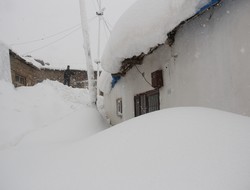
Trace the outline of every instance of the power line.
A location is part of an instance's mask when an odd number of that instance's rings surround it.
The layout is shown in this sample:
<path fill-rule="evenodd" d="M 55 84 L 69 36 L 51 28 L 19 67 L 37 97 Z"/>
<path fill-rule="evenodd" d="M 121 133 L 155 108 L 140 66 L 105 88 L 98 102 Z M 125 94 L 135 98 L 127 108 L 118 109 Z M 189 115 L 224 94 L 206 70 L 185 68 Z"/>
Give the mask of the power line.
<path fill-rule="evenodd" d="M 66 29 L 57 33 L 51 35 L 38 39 L 25 42 L 21 43 L 11 44 L 12 45 L 23 45 L 33 43 L 40 41 L 43 41 L 50 38 L 54 37 L 70 30 L 72 31 L 58 39 L 48 44 L 38 48 L 32 50 L 25 53 L 23 54 L 27 54 L 38 51 L 47 47 L 57 42 L 62 40 L 70 35 L 81 28 L 80 24 L 79 24 L 72 27 Z M 108 25 L 110 25 L 106 20 L 103 15 L 101 17 L 104 22 L 104 28 L 106 28 L 111 34 L 110 26 Z M 91 21 L 90 22 L 94 20 L 95 18 L 99 17 L 99 15 L 95 15 L 95 16 L 87 20 Z M 99 8 L 101 6 L 101 2 L 100 0 L 96 0 Z M 106 34 L 107 36 L 106 30 L 104 30 Z M 92 2 L 95 4 L 93 0 Z M 71 29 L 75 29 L 73 30 Z"/>
<path fill-rule="evenodd" d="M 113 26 L 112 26 L 107 18 L 108 17 L 103 18 L 105 19 L 110 28 L 113 28 Z"/>
<path fill-rule="evenodd" d="M 42 38 L 37 39 L 24 42 L 18 43 L 9 44 L 12 46 L 16 46 L 25 45 L 37 42 L 46 40 L 54 37 L 66 32 L 76 28 L 77 26 L 77 28 L 82 24 L 78 24 L 76 25 L 75 25 L 71 27 L 56 33 L 51 35 L 46 36 Z M 98 17 L 96 16 L 93 17 L 89 19 L 90 22 L 96 18 Z"/>
<path fill-rule="evenodd" d="M 33 50 L 29 51 L 23 54 L 28 54 L 34 52 L 45 48 L 63 39 L 70 35 L 74 32 L 80 29 L 82 27 L 79 27 L 77 28 L 66 35 L 65 35 L 62 37 L 46 45 Z"/>
<path fill-rule="evenodd" d="M 98 5 L 100 11 L 101 9 L 101 1 L 100 0 L 96 0 L 96 1 Z"/>
<path fill-rule="evenodd" d="M 91 0 L 92 4 L 93 2 L 94 9 L 98 10 L 96 9 L 98 9 L 98 5 L 96 5 L 95 1 Z"/>
<path fill-rule="evenodd" d="M 147 83 L 151 86 L 153 87 L 151 83 L 146 79 L 145 74 L 141 72 L 137 66 L 136 64 L 135 66 L 137 70 L 141 75 L 145 81 Z"/>
<path fill-rule="evenodd" d="M 107 41 L 109 36 L 108 34 L 108 30 L 107 32 L 108 28 L 107 30 L 105 23 L 103 26 L 106 39 Z M 110 34 L 110 33 L 109 32 L 109 34 Z"/>
<path fill-rule="evenodd" d="M 11 44 L 11 46 L 25 45 L 27 44 L 34 43 L 36 42 L 45 40 L 56 36 L 65 32 L 73 29 L 80 26 L 80 24 L 76 25 L 72 27 L 66 29 L 57 33 L 47 36 L 45 36 L 45 37 L 33 40 L 24 42 Z"/>
<path fill-rule="evenodd" d="M 106 25 L 107 28 L 110 33 L 111 33 L 111 30 L 108 25 L 104 17 L 102 17 L 105 25 Z"/>

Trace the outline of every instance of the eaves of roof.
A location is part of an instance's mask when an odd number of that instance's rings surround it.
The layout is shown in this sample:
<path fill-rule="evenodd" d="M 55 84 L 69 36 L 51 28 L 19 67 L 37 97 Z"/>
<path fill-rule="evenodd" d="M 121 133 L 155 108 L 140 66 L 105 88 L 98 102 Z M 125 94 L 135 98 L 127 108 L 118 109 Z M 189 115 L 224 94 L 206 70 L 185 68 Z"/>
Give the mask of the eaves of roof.
<path fill-rule="evenodd" d="M 153 47 L 151 47 L 147 54 L 143 53 L 142 53 L 138 56 L 134 56 L 130 58 L 127 58 L 122 61 L 122 64 L 118 73 L 112 74 L 112 76 L 125 76 L 127 72 L 131 69 L 136 65 L 141 65 L 143 62 L 144 57 L 151 54 L 157 49 L 164 44 L 158 44 L 157 46 Z M 207 5 L 200 9 L 196 14 L 189 18 L 183 21 L 171 31 L 167 34 L 165 44 L 169 45 L 170 47 L 174 44 L 175 40 L 175 36 L 177 32 L 180 28 L 191 20 L 192 20 L 203 14 L 208 10 L 220 4 L 222 0 L 211 0 L 211 2 Z"/>

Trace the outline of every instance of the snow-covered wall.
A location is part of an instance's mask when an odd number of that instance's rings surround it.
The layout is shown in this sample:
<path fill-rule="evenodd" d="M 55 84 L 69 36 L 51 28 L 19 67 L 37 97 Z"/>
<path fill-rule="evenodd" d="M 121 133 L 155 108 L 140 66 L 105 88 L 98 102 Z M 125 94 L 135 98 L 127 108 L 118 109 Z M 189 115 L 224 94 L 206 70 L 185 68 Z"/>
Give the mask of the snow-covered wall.
<path fill-rule="evenodd" d="M 138 67 L 140 71 L 145 73 L 146 78 L 151 82 L 151 72 L 159 69 L 163 69 L 164 79 L 164 86 L 160 90 L 160 103 L 161 109 L 164 108 L 184 106 L 201 106 L 215 108 L 250 116 L 250 31 L 250 26 L 249 22 L 250 14 L 250 0 L 224 0 L 221 6 L 207 12 L 199 17 L 195 18 L 178 30 L 175 40 L 175 44 L 171 48 L 165 45 L 156 50 L 153 54 L 149 55 L 144 59 L 144 63 Z M 144 80 L 138 72 L 136 68 L 132 68 L 117 84 L 112 90 L 110 94 L 106 96 L 104 102 L 107 113 L 111 119 L 112 125 L 134 117 L 134 96 L 153 89 Z M 116 116 L 116 98 L 123 98 L 123 117 Z"/>
<path fill-rule="evenodd" d="M 178 24 L 200 11 L 200 9 L 206 5 L 211 4 L 218 2 L 218 0 L 156 0 L 137 0 L 127 11 L 119 20 L 112 31 L 112 34 L 105 48 L 104 53 L 102 57 L 102 66 L 104 70 L 111 73 L 115 73 L 119 72 L 120 67 L 123 60 L 130 57 L 139 55 L 143 52 L 145 54 L 149 52 L 150 48 L 154 47 L 165 42 L 167 35 L 167 33 L 174 29 Z"/>
<path fill-rule="evenodd" d="M 7 46 L 3 43 L 0 40 L 0 80 L 4 80 L 8 82 L 11 82 L 11 78 L 10 63 L 9 50 Z"/>
<path fill-rule="evenodd" d="M 225 0 L 221 7 L 216 8 L 215 12 L 208 12 L 201 17 L 196 19 L 184 26 L 184 28 L 177 33 L 176 39 L 176 43 L 173 49 L 174 54 L 178 56 L 175 62 L 168 63 L 169 69 L 165 74 L 166 86 L 161 93 L 166 96 L 162 100 L 162 106 L 166 107 L 195 105 L 196 106 L 206 106 L 234 112 L 241 114 L 250 116 L 250 25 L 249 21 L 250 15 L 250 0 Z"/>

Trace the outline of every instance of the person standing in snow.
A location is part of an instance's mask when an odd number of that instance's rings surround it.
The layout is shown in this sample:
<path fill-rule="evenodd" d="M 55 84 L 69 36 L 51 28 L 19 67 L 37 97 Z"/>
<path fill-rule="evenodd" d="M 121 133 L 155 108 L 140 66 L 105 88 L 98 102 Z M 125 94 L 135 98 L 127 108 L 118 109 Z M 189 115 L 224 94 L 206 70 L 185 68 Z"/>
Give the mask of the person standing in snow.
<path fill-rule="evenodd" d="M 70 86 L 70 79 L 71 75 L 74 75 L 74 72 L 70 70 L 70 66 L 68 65 L 66 70 L 64 72 L 64 85 L 66 85 Z"/>

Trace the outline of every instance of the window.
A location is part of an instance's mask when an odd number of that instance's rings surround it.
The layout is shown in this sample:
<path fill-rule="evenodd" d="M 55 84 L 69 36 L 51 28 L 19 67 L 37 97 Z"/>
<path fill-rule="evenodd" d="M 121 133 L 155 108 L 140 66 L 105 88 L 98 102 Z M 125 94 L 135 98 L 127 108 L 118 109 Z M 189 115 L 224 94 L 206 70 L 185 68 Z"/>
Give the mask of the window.
<path fill-rule="evenodd" d="M 135 117 L 136 115 L 136 117 L 150 112 L 152 112 L 160 109 L 159 94 L 159 90 L 157 89 L 155 90 L 146 92 L 146 93 L 139 94 L 134 97 Z"/>
<path fill-rule="evenodd" d="M 21 85 L 26 85 L 26 78 L 17 74 L 15 76 L 15 82 Z"/>
<path fill-rule="evenodd" d="M 163 77 L 162 70 L 158 70 L 154 72 L 152 74 L 151 72 L 151 76 L 152 82 L 151 80 L 152 86 L 152 87 L 157 88 L 161 88 L 163 85 Z"/>
<path fill-rule="evenodd" d="M 116 105 L 117 115 L 121 117 L 122 117 L 122 98 L 120 98 L 116 100 Z"/>

